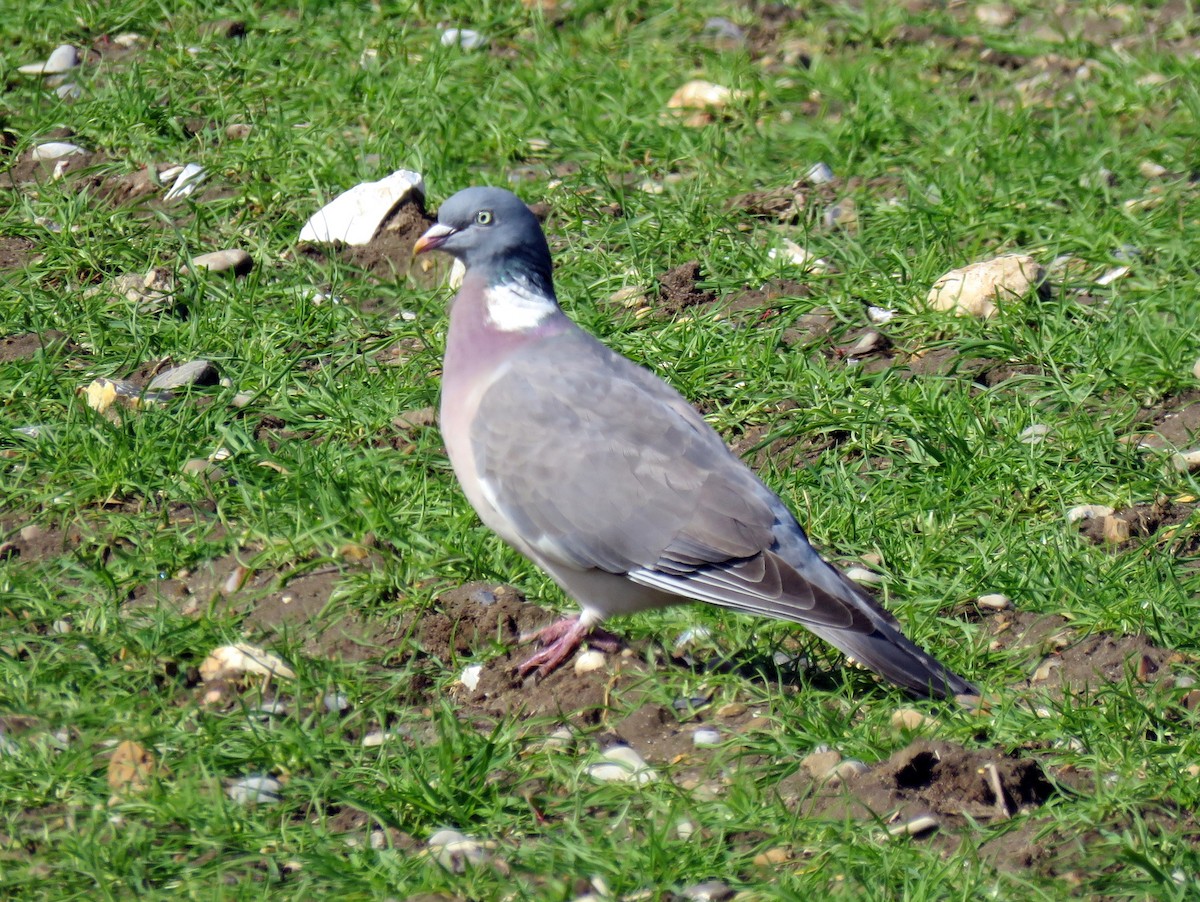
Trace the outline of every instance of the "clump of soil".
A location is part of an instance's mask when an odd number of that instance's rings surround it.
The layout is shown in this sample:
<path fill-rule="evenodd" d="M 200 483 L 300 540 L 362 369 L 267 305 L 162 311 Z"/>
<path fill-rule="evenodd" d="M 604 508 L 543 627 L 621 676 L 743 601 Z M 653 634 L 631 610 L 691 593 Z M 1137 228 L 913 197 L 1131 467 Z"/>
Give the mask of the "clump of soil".
<path fill-rule="evenodd" d="M 716 294 L 699 286 L 701 273 L 699 261 L 689 261 L 666 271 L 659 279 L 659 289 L 660 311 L 670 315 L 676 314 L 692 306 L 711 303 L 716 300 Z"/>
<path fill-rule="evenodd" d="M 994 749 L 968 749 L 955 743 L 918 739 L 880 764 L 848 778 L 842 785 L 819 787 L 813 795 L 802 803 L 808 816 L 833 818 L 838 820 L 872 818 L 903 820 L 925 814 L 937 815 L 944 823 L 963 824 L 967 818 L 984 822 L 1031 810 L 1047 802 L 1055 789 L 1037 761 L 1013 756 Z"/>

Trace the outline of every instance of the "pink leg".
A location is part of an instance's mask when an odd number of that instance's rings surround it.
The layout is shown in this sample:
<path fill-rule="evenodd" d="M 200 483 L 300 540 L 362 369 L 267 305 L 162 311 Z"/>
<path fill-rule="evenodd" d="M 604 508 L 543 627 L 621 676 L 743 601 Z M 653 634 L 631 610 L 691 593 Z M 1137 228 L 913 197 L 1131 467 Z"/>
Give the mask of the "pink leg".
<path fill-rule="evenodd" d="M 578 615 L 573 617 L 561 619 L 534 633 L 520 636 L 521 643 L 536 641 L 543 645 L 542 649 L 518 666 L 517 671 L 522 677 L 536 669 L 539 676 L 545 677 L 569 659 L 585 640 L 611 653 L 620 648 L 620 641 L 613 635 L 597 629 Z"/>

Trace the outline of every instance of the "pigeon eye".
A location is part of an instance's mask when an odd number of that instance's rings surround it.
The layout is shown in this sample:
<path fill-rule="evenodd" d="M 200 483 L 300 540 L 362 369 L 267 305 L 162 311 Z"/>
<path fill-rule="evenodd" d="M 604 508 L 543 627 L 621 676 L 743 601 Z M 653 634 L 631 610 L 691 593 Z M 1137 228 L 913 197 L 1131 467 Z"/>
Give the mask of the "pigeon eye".
<path fill-rule="evenodd" d="M 479 210 L 475 216 L 475 221 L 477 224 L 486 226 L 491 224 L 493 220 L 493 213 L 489 210 Z"/>

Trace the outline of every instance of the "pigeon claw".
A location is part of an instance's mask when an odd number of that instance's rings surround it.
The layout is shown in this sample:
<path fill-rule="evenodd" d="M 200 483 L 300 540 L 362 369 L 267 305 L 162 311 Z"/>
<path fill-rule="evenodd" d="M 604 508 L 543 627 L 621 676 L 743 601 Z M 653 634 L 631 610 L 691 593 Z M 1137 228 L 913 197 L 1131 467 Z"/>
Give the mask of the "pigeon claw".
<path fill-rule="evenodd" d="M 543 645 L 539 651 L 516 667 L 516 672 L 523 677 L 536 670 L 538 676 L 544 678 L 565 663 L 585 641 L 611 654 L 620 648 L 620 639 L 607 632 L 584 623 L 579 615 L 557 621 L 540 630 L 520 637 L 521 644 L 535 641 Z"/>

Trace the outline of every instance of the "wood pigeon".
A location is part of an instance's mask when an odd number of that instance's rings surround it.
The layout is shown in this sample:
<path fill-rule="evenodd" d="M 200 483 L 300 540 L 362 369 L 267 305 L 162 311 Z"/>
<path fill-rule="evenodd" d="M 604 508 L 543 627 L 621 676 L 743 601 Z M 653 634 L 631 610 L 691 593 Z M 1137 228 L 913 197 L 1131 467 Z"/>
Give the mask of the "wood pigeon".
<path fill-rule="evenodd" d="M 603 619 L 692 600 L 799 623 L 861 664 L 914 693 L 938 697 L 979 694 L 977 689 L 908 639 L 895 618 L 813 549 L 791 511 L 729 448 L 685 398 L 652 373 L 616 353 L 572 322 L 560 308 L 553 287 L 550 251 L 537 218 L 517 196 L 501 188 L 475 187 L 459 191 L 440 207 L 438 221 L 418 239 L 413 253 L 441 250 L 459 259 L 466 271 L 452 304 L 442 379 L 440 423 L 449 457 L 461 486 L 483 522 L 548 573 L 581 606 L 582 614 L 553 624 L 535 635 L 543 647 L 517 669 L 545 676 L 567 660 Z"/>

